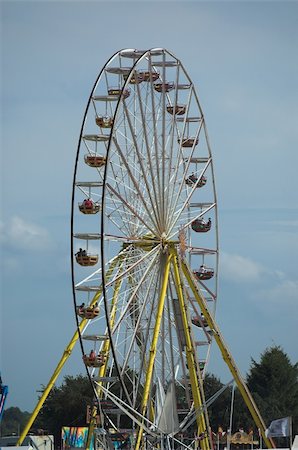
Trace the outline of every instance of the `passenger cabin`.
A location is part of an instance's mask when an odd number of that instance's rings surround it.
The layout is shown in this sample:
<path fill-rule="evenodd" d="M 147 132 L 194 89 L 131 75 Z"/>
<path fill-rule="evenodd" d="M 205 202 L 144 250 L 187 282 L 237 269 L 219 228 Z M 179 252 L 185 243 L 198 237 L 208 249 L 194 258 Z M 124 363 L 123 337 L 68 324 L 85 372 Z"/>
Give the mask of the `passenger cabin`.
<path fill-rule="evenodd" d="M 198 232 L 208 232 L 211 228 L 211 219 L 209 218 L 207 222 L 202 218 L 197 218 L 199 219 L 195 219 L 191 224 L 191 227 L 193 231 Z"/>
<path fill-rule="evenodd" d="M 198 138 L 191 137 L 187 137 L 189 138 L 178 139 L 178 143 L 181 144 L 182 147 L 186 148 L 190 148 L 197 145 L 199 140 Z"/>
<path fill-rule="evenodd" d="M 191 174 L 185 181 L 185 182 L 187 185 L 192 187 L 195 183 L 196 184 L 196 188 L 200 188 L 204 186 L 206 184 L 207 180 L 208 179 L 204 176 L 201 176 L 201 177 L 198 182 L 198 178 L 195 174 Z"/>
<path fill-rule="evenodd" d="M 86 319 L 93 319 L 99 315 L 99 308 L 98 306 L 94 307 L 91 306 L 83 307 L 78 306 L 76 309 L 76 312 L 79 317 Z"/>
<path fill-rule="evenodd" d="M 99 203 L 95 202 L 94 202 L 91 200 L 86 200 L 86 199 L 81 203 L 79 203 L 79 210 L 84 214 L 95 214 L 99 212 L 100 211 L 100 207 Z"/>
<path fill-rule="evenodd" d="M 174 89 L 174 83 L 172 82 L 165 82 L 163 83 L 158 83 L 154 84 L 154 89 L 158 92 L 160 93 L 164 91 L 167 92 L 172 91 L 170 90 Z"/>
<path fill-rule="evenodd" d="M 154 72 L 152 72 L 146 71 L 144 72 L 143 73 L 143 81 L 148 82 L 152 80 L 153 82 L 157 80 L 159 77 L 159 73 L 157 72 L 152 71 Z"/>
<path fill-rule="evenodd" d="M 203 327 L 201 326 L 207 327 L 208 325 L 206 320 L 203 316 L 199 317 L 197 316 L 193 316 L 191 320 L 194 325 L 198 327 Z"/>
<path fill-rule="evenodd" d="M 122 88 L 116 87 L 112 87 L 108 89 L 108 94 L 112 96 L 121 96 L 121 94 L 122 94 L 124 98 L 128 98 L 130 94 L 130 89 L 128 88 L 123 89 L 123 91 L 122 92 Z"/>
<path fill-rule="evenodd" d="M 102 128 L 111 128 L 113 126 L 113 122 L 114 122 L 113 118 L 108 116 L 97 116 L 95 120 L 97 125 Z"/>
<path fill-rule="evenodd" d="M 166 108 L 168 113 L 172 115 L 184 115 L 186 111 L 186 105 L 176 105 L 175 107 L 168 104 Z"/>
<path fill-rule="evenodd" d="M 132 76 L 129 81 L 130 84 L 138 84 L 144 81 L 144 72 L 134 72 Z M 125 82 L 128 78 L 128 75 L 126 75 L 124 76 Z"/>
<path fill-rule="evenodd" d="M 211 279 L 214 275 L 214 269 L 210 268 L 205 267 L 207 266 L 201 265 L 199 269 L 196 271 L 195 269 L 193 272 L 197 279 L 200 280 L 206 280 Z"/>
<path fill-rule="evenodd" d="M 197 184 L 196 188 L 197 187 L 200 188 L 204 186 L 205 186 L 205 185 L 207 182 L 207 178 L 204 176 L 202 176 Z"/>
<path fill-rule="evenodd" d="M 105 364 L 105 360 L 104 356 L 100 354 L 101 355 L 96 355 L 93 357 L 89 355 L 83 355 L 83 361 L 86 366 L 91 367 L 100 367 L 104 365 Z"/>
<path fill-rule="evenodd" d="M 93 154 L 94 155 L 87 154 L 84 156 L 84 160 L 87 165 L 91 167 L 98 168 L 104 166 L 106 163 L 106 158 L 105 156 Z"/>
<path fill-rule="evenodd" d="M 81 251 L 83 252 L 79 252 L 74 256 L 76 257 L 76 261 L 79 265 L 84 266 L 93 266 L 97 264 L 99 258 L 98 255 L 95 255 L 87 254 L 86 251 Z"/>

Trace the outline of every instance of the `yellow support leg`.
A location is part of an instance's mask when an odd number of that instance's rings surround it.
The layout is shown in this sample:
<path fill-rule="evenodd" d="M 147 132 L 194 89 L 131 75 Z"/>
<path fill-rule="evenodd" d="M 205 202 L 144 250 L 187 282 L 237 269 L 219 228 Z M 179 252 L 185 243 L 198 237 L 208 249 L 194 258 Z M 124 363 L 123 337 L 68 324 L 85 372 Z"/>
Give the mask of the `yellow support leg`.
<path fill-rule="evenodd" d="M 228 366 L 232 374 L 240 392 L 250 412 L 257 427 L 261 430 L 262 436 L 267 448 L 275 448 L 275 445 L 272 439 L 266 437 L 265 433 L 266 427 L 261 415 L 257 407 L 245 382 L 240 373 L 232 356 L 225 343 L 218 327 L 214 319 L 209 312 L 206 301 L 200 292 L 185 261 L 182 261 L 182 269 L 185 276 L 197 302 L 199 305 L 208 325 L 213 332 L 214 338 L 222 354 L 224 360 Z"/>
<path fill-rule="evenodd" d="M 79 337 L 78 329 L 74 334 L 70 341 L 68 345 L 65 349 L 61 358 L 50 380 L 43 392 L 36 406 L 24 428 L 20 436 L 16 445 L 21 446 L 24 440 L 36 418 L 43 405 L 54 385 L 64 365 L 71 354 L 74 347 Z M 109 268 L 107 272 L 107 280 L 111 277 L 116 265 L 120 262 L 118 261 L 124 258 L 121 254 L 121 257 L 115 259 Z M 98 287 L 100 288 L 93 298 L 90 304 L 91 306 L 95 304 L 101 296 L 102 292 L 102 287 Z M 80 333 L 82 332 L 85 326 L 89 319 L 82 319 L 79 326 Z"/>
<path fill-rule="evenodd" d="M 121 279 L 116 281 L 111 306 L 110 324 L 111 328 L 113 327 L 115 322 L 116 316 L 118 296 L 122 281 Z M 99 378 L 106 376 L 108 365 L 108 359 L 110 348 L 110 341 L 111 340 L 107 339 L 102 343 L 102 347 L 100 351 L 105 357 L 105 361 L 104 365 L 99 368 L 98 373 Z M 91 442 L 92 436 L 93 436 L 97 418 L 97 407 L 94 407 L 93 410 L 88 430 L 88 433 L 86 445 L 86 450 L 89 450 Z M 96 388 L 98 395 L 101 395 L 101 391 L 100 386 L 103 384 L 100 380 L 98 384 L 99 386 Z"/>
<path fill-rule="evenodd" d="M 169 254 L 166 261 L 165 266 L 163 277 L 163 281 L 160 293 L 159 302 L 158 300 L 156 319 L 153 334 L 150 350 L 150 354 L 148 363 L 146 376 L 141 407 L 141 411 L 144 416 L 147 406 L 149 395 L 150 388 L 153 372 L 159 334 L 161 323 L 164 307 L 166 293 L 167 291 L 171 259 L 173 255 Z M 139 450 L 143 434 L 143 429 L 141 426 L 138 431 L 135 448 L 135 450 Z"/>
<path fill-rule="evenodd" d="M 79 337 L 78 331 L 76 331 L 67 347 L 66 348 L 48 384 L 44 390 L 37 404 L 26 425 L 22 432 L 16 445 L 21 446 L 32 425 L 49 394 L 63 367 L 65 363 L 71 354 L 74 347 Z M 80 332 L 83 329 L 88 319 L 83 319 L 80 324 Z"/>
<path fill-rule="evenodd" d="M 195 351 L 190 332 L 189 319 L 187 312 L 187 306 L 184 299 L 182 284 L 180 276 L 178 258 L 177 252 L 174 250 L 173 260 L 174 274 L 174 280 L 179 302 L 185 338 L 186 346 L 185 350 L 190 379 L 191 386 L 195 410 L 200 412 L 196 414 L 196 418 L 198 429 L 198 434 L 204 433 L 205 435 L 201 442 L 201 448 L 204 450 L 210 450 L 210 446 L 209 443 L 205 417 L 205 413 L 201 411 L 203 404 L 201 394 L 201 381 L 199 371 L 200 369 L 196 366 Z"/>

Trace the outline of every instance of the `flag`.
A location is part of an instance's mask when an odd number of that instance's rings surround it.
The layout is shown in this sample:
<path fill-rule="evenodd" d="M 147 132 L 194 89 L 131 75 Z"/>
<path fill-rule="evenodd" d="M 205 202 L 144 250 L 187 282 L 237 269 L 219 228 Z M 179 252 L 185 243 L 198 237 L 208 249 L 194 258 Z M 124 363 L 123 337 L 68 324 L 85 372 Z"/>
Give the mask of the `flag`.
<path fill-rule="evenodd" d="M 265 433 L 266 437 L 283 437 L 290 436 L 290 424 L 291 418 L 289 417 L 285 417 L 287 418 L 283 418 L 272 421 L 268 429 L 266 429 Z"/>

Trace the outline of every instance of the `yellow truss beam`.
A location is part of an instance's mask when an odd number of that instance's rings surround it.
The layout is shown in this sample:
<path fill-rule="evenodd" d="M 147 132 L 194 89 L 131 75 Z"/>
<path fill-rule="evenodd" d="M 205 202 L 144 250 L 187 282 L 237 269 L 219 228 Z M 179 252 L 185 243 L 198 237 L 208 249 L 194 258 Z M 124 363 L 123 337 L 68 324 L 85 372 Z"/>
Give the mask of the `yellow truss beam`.
<path fill-rule="evenodd" d="M 223 359 L 228 366 L 242 396 L 250 412 L 257 427 L 261 430 L 262 436 L 267 448 L 275 448 L 275 445 L 272 439 L 268 439 L 265 434 L 266 426 L 246 384 L 240 373 L 232 356 L 227 346 L 224 341 L 219 329 L 214 319 L 210 313 L 206 302 L 195 282 L 188 266 L 185 261 L 181 261 L 182 270 L 188 283 L 190 288 L 193 293 L 196 300 L 200 307 L 205 319 L 213 333 L 214 338 L 221 352 Z"/>
<path fill-rule="evenodd" d="M 79 332 L 77 329 L 72 337 L 69 343 L 65 349 L 59 362 L 55 369 L 53 374 L 39 399 L 37 404 L 29 419 L 24 428 L 20 436 L 16 445 L 21 446 L 24 440 L 36 418 L 44 403 L 52 389 L 64 365 L 70 356 L 75 345 L 78 339 L 80 334 L 84 329 L 89 319 L 82 319 L 79 325 Z M 119 258 L 118 256 L 112 263 L 107 272 L 107 280 L 111 277 L 115 267 L 123 257 L 121 254 Z M 102 286 L 100 286 L 98 292 L 94 296 L 90 304 L 92 306 L 97 302 L 102 294 Z"/>
<path fill-rule="evenodd" d="M 150 350 L 142 401 L 142 414 L 144 415 L 147 407 L 155 360 L 160 329 L 168 283 L 171 264 L 173 259 L 174 280 L 178 296 L 186 342 L 186 356 L 189 369 L 191 385 L 196 409 L 202 405 L 202 401 L 197 371 L 194 348 L 192 342 L 184 298 L 179 268 L 179 264 L 191 290 L 213 334 L 215 340 L 221 352 L 223 358 L 230 370 L 241 394 L 252 416 L 255 423 L 260 430 L 267 448 L 276 448 L 273 440 L 265 436 L 266 427 L 259 411 L 243 379 L 214 319 L 210 313 L 207 304 L 198 287 L 185 260 L 178 260 L 177 250 L 169 244 L 169 253 L 166 258 L 162 284 L 157 310 L 156 320 Z M 88 319 L 82 319 L 76 331 L 65 349 L 59 362 L 49 382 L 43 392 L 36 406 L 18 440 L 17 446 L 21 446 L 44 403 L 55 383 L 64 365 L 71 354 L 80 334 L 86 326 Z M 111 311 L 111 323 L 115 320 L 117 299 L 121 283 L 120 279 L 116 284 L 113 298 L 114 304 Z M 107 280 L 111 277 L 116 266 L 123 258 L 122 254 L 112 262 L 107 272 Z M 135 450 L 140 449 L 144 429 L 140 426 L 137 437 Z M 201 415 L 197 420 L 199 431 L 205 431 L 206 427 L 205 417 Z M 102 294 L 101 285 L 90 303 L 91 307 L 97 302 Z M 103 344 L 102 351 L 106 351 L 107 357 L 110 350 L 110 341 L 106 340 Z M 203 450 L 209 450 L 209 442 L 205 438 L 202 442 Z M 104 376 L 107 369 L 107 362 L 99 371 L 99 376 Z M 94 412 L 92 422 L 94 428 L 96 414 Z"/>
<path fill-rule="evenodd" d="M 172 254 L 168 254 L 166 258 L 162 284 L 158 303 L 157 308 L 156 319 L 153 334 L 150 350 L 150 352 L 147 369 L 141 406 L 141 411 L 144 416 L 147 406 L 148 401 L 151 382 L 153 373 L 154 365 L 157 349 L 157 345 L 163 313 L 165 300 L 168 284 L 169 275 L 171 259 L 172 259 Z M 143 434 L 143 429 L 141 426 L 138 431 L 135 448 L 135 450 L 139 450 Z"/>
<path fill-rule="evenodd" d="M 201 381 L 199 371 L 200 369 L 197 367 L 193 342 L 190 332 L 189 318 L 187 312 L 187 306 L 184 298 L 182 281 L 180 276 L 178 255 L 175 249 L 172 260 L 173 261 L 174 277 L 174 281 L 178 297 L 183 326 L 186 345 L 185 349 L 187 362 L 189 373 L 192 392 L 195 410 L 200 412 L 196 414 L 196 418 L 198 429 L 198 434 L 204 433 L 205 437 L 201 442 L 201 446 L 202 450 L 210 450 L 204 410 L 201 413 L 203 404 L 201 394 Z"/>
<path fill-rule="evenodd" d="M 112 306 L 110 316 L 110 327 L 112 328 L 114 325 L 116 317 L 117 305 L 119 291 L 122 283 L 122 279 L 118 279 L 115 284 L 115 287 L 111 305 Z M 99 368 L 98 373 L 98 378 L 106 376 L 107 371 L 108 367 L 108 360 L 111 344 L 110 339 L 106 339 L 102 344 L 101 353 L 103 353 L 105 357 L 105 361 L 104 365 Z M 98 414 L 97 407 L 93 407 L 92 414 L 88 430 L 88 435 L 86 445 L 86 450 L 89 450 L 96 423 L 97 415 Z M 98 395 L 102 394 L 100 386 L 102 385 L 102 381 L 99 381 L 97 388 L 96 388 Z"/>

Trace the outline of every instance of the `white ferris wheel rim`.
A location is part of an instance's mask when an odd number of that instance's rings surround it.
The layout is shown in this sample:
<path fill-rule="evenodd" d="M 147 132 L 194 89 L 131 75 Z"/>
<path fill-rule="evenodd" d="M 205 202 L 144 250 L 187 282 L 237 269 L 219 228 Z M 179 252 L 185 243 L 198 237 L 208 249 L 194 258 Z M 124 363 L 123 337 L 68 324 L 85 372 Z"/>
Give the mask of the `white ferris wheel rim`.
<path fill-rule="evenodd" d="M 204 255 L 212 254 L 216 256 L 215 273 L 215 288 L 211 291 L 205 283 L 201 281 L 201 286 L 214 301 L 217 297 L 218 253 L 217 205 L 211 152 L 203 114 L 194 88 L 190 78 L 179 60 L 164 49 L 153 49 L 142 53 L 130 49 L 119 51 L 106 63 L 98 77 L 90 96 L 83 122 L 80 137 L 74 179 L 74 189 L 85 194 L 98 187 L 102 190 L 102 195 L 96 198 L 101 205 L 101 224 L 99 233 L 92 232 L 74 233 L 74 223 L 75 193 L 73 197 L 72 216 L 72 254 L 74 254 L 74 239 L 92 240 L 100 242 L 100 266 L 78 281 L 73 274 L 74 298 L 80 292 L 96 293 L 101 280 L 102 292 L 101 302 L 106 308 L 105 315 L 110 315 L 107 305 L 110 300 L 108 290 L 134 273 L 134 289 L 126 288 L 121 292 L 124 299 L 119 317 L 112 327 L 110 321 L 107 317 L 107 328 L 111 339 L 117 348 L 121 334 L 121 324 L 127 326 L 127 312 L 134 300 L 143 289 L 149 292 L 152 285 L 156 284 L 158 273 L 157 266 L 167 241 L 179 241 L 179 234 L 185 227 L 187 231 L 193 221 L 201 218 L 210 211 L 214 211 L 215 225 L 215 248 L 193 248 L 189 239 L 186 246 L 193 249 L 193 254 Z M 130 82 L 141 62 L 156 56 L 162 56 L 163 60 L 153 65 L 155 73 L 157 67 L 163 70 L 162 83 L 165 84 L 165 73 L 168 68 L 178 67 L 189 83 L 190 96 L 186 108 L 187 112 L 191 101 L 196 103 L 200 116 L 189 116 L 184 122 L 174 115 L 170 126 L 171 136 L 167 135 L 166 112 L 167 94 L 163 91 L 158 109 L 152 99 L 151 115 L 154 129 L 160 109 L 162 120 L 162 148 L 169 148 L 168 160 L 177 162 L 173 171 L 167 165 L 166 157 L 162 156 L 162 167 L 161 176 L 154 172 L 150 160 L 158 160 L 154 144 L 150 146 L 146 132 L 141 133 L 141 139 L 135 131 L 140 123 L 142 131 L 147 130 L 146 116 L 141 108 L 149 109 L 140 98 L 140 84 L 133 85 L 135 103 L 139 104 L 138 114 L 132 112 L 123 97 L 124 90 L 131 87 Z M 196 188 L 186 189 L 181 182 L 181 172 L 185 179 L 191 165 L 195 163 L 204 168 L 199 171 L 201 179 L 209 171 L 213 188 L 213 201 L 197 203 L 195 216 L 191 213 L 189 205 Z M 79 155 L 83 146 L 89 155 L 95 155 L 100 142 L 107 145 L 105 159 L 104 174 L 95 181 L 84 182 L 77 180 L 77 167 Z M 97 117 L 95 102 L 105 102 L 116 106 L 111 107 L 113 122 L 110 134 L 84 134 L 85 123 L 89 110 L 93 105 Z M 200 125 L 193 137 L 194 141 L 190 154 L 186 158 L 181 141 L 174 159 L 171 151 L 174 141 L 175 132 L 182 121 L 182 136 L 190 123 L 196 122 Z M 118 77 L 126 75 L 126 80 L 121 87 L 121 93 L 116 100 L 114 95 L 95 95 L 96 89 L 103 78 L 107 84 L 107 77 L 116 73 Z M 124 340 L 117 351 L 121 353 L 122 373 L 129 362 L 130 353 L 136 342 L 137 327 L 141 324 L 136 322 L 136 326 L 129 343 L 129 350 L 124 357 Z M 106 274 L 119 257 L 129 259 L 128 267 L 110 279 Z M 195 143 L 200 134 L 204 134 L 208 153 L 202 157 L 195 157 Z M 129 71 L 126 67 L 113 69 L 112 62 L 123 57 L 134 58 L 134 62 Z M 118 245 L 118 251 L 106 259 L 107 249 L 112 244 Z M 145 147 L 153 152 L 147 153 L 146 168 L 143 163 L 144 150 L 139 143 L 138 139 L 145 143 Z M 178 83 L 179 74 L 177 69 L 176 92 L 186 90 L 187 83 Z M 125 117 L 127 132 L 126 136 L 121 127 L 121 115 Z M 134 149 L 135 165 L 127 163 L 127 159 Z M 147 307 L 144 301 L 139 309 L 138 321 Z M 125 144 L 125 153 L 118 142 L 119 135 Z M 144 280 L 151 273 L 151 279 L 144 288 Z M 151 141 L 155 140 L 156 131 L 151 129 Z M 173 311 L 168 307 L 169 325 Z M 115 360 L 120 357 L 114 349 L 113 354 Z M 177 107 L 177 93 L 172 107 Z M 167 56 L 172 58 L 169 63 L 164 63 Z M 149 248 L 143 252 L 146 242 Z M 179 197 L 184 192 L 183 202 Z M 136 203 L 130 204 L 132 197 Z M 151 311 L 155 304 L 152 300 Z M 167 175 L 171 175 L 166 184 Z M 156 243 L 151 247 L 152 239 Z M 129 257 L 122 255 L 127 255 L 133 249 Z M 151 92 L 151 97 L 156 94 Z"/>

